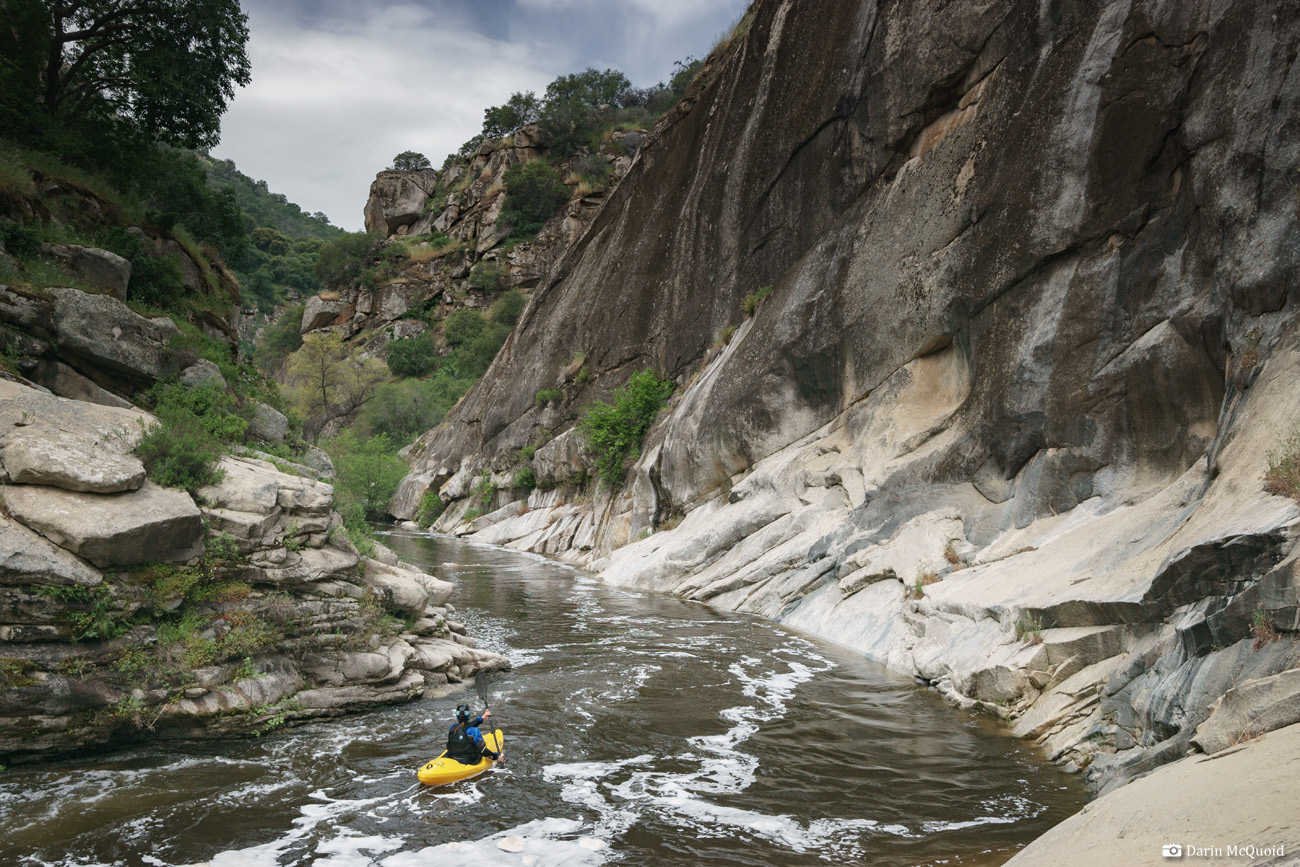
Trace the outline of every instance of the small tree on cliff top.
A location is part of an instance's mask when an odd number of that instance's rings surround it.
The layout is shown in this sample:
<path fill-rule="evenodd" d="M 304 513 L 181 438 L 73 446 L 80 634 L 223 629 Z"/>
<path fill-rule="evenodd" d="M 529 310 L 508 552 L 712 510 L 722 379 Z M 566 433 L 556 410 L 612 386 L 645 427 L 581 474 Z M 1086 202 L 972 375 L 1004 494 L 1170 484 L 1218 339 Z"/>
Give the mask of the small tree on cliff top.
<path fill-rule="evenodd" d="M 393 161 L 392 171 L 417 171 L 431 168 L 431 163 L 424 154 L 412 151 L 404 151 L 396 156 Z"/>

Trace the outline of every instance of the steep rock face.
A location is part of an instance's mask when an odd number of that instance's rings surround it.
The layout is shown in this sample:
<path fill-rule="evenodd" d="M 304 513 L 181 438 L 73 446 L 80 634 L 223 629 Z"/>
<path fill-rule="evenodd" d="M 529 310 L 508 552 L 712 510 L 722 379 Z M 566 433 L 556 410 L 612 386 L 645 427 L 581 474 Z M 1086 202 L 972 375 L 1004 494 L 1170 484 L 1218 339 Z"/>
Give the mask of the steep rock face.
<path fill-rule="evenodd" d="M 126 490 L 104 485 L 104 465 L 126 460 L 150 416 L 137 410 L 80 403 L 0 380 L 0 574 L 0 763 L 8 764 L 149 738 L 197 738 L 260 732 L 293 720 L 332 716 L 413 699 L 484 669 L 509 667 L 505 657 L 479 648 L 450 617 L 451 585 L 402 562 L 382 545 L 365 557 L 347 541 L 329 484 L 285 473 L 264 460 L 229 456 L 220 459 L 221 480 L 200 490 L 198 498 L 133 477 Z"/>
<path fill-rule="evenodd" d="M 703 83 L 655 132 L 621 184 L 537 293 L 489 373 L 440 426 L 412 447 L 415 462 L 390 511 L 409 518 L 430 488 L 450 503 L 438 527 L 595 566 L 616 583 L 670 591 L 820 633 L 931 683 L 955 701 L 1000 713 L 1105 789 L 1185 752 L 1213 702 L 1239 678 L 1265 679 L 1297 665 L 1288 645 L 1251 636 L 1300 627 L 1294 547 L 1300 508 L 1262 489 L 1268 457 L 1300 422 L 1293 384 L 1300 380 L 1300 225 L 1293 176 L 1300 159 L 1300 80 L 1295 73 L 1300 24 L 1278 1 L 1238 5 L 1109 2 L 1069 8 L 1005 2 L 957 7 L 929 3 L 824 5 L 760 0 L 748 30 L 706 68 Z M 621 490 L 575 501 L 570 486 L 532 492 L 524 510 L 508 486 L 519 448 L 551 437 L 532 462 L 553 483 L 590 461 L 569 429 L 586 404 L 647 366 L 680 386 Z M 501 491 L 468 523 L 469 495 L 485 471 Z M 774 287 L 746 319 L 740 301 L 767 284 Z M 535 400 L 540 389 L 559 389 L 559 400 Z"/>

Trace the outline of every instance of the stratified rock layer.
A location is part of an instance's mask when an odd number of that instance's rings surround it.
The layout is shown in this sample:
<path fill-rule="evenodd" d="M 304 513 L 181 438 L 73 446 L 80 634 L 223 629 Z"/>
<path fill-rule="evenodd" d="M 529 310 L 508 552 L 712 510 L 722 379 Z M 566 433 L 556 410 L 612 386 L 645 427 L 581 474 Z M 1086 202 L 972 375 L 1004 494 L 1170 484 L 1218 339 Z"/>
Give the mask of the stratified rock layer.
<path fill-rule="evenodd" d="M 281 471 L 265 460 L 228 456 L 220 459 L 221 480 L 200 490 L 201 509 L 189 494 L 146 481 L 125 492 L 104 492 L 105 479 L 129 460 L 147 413 L 71 401 L 0 380 L 0 454 L 10 475 L 0 494 L 0 765 L 150 738 L 199 738 L 260 732 L 289 721 L 339 715 L 410 700 L 488 669 L 508 667 L 508 659 L 478 647 L 448 615 L 452 587 L 375 544 L 372 558 L 357 551 L 344 532 L 330 485 Z"/>

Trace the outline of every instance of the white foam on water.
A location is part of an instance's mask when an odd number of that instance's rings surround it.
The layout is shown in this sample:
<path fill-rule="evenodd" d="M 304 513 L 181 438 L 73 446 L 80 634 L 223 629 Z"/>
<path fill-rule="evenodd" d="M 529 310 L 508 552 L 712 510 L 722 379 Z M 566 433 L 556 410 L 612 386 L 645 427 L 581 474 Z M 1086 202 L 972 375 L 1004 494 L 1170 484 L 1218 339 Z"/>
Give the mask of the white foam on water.
<path fill-rule="evenodd" d="M 317 854 L 330 856 L 325 858 L 318 858 L 312 862 L 313 867 L 370 867 L 374 862 L 374 857 L 361 853 L 366 852 L 380 854 L 394 851 L 402 847 L 402 840 L 372 835 L 367 836 L 346 833 L 332 839 L 320 842 L 315 849 Z"/>
<path fill-rule="evenodd" d="M 339 818 L 345 814 L 378 803 L 389 800 L 390 796 L 362 799 L 332 799 L 322 789 L 310 794 L 317 802 L 300 806 L 300 817 L 292 821 L 293 827 L 276 839 L 269 842 L 238 850 L 229 850 L 216 854 L 208 863 L 210 867 L 278 867 L 280 857 L 291 848 L 305 839 L 319 826 Z"/>
<path fill-rule="evenodd" d="M 473 841 L 456 841 L 411 852 L 397 853 L 378 862 L 383 867 L 427 867 L 438 864 L 465 863 L 480 867 L 518 867 L 522 865 L 541 867 L 574 867 L 605 864 L 611 853 L 605 842 L 583 834 L 584 824 L 572 819 L 544 818 Z"/>

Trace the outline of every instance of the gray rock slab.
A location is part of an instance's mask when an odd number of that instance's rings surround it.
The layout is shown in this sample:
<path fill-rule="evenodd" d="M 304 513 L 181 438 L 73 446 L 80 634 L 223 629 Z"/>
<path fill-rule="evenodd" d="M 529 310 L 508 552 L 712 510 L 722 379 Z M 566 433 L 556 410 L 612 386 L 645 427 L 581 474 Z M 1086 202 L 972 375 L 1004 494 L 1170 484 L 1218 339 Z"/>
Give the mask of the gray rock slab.
<path fill-rule="evenodd" d="M 13 517 L 61 547 L 83 557 L 99 567 L 161 561 L 174 562 L 188 560 L 203 551 L 203 527 L 201 513 L 188 494 L 146 482 L 139 490 L 121 494 L 99 494 L 68 491 L 47 486 L 19 485 L 9 487 L 5 494 L 6 505 Z"/>
<path fill-rule="evenodd" d="M 120 300 L 126 300 L 132 268 L 130 261 L 107 250 L 70 244 L 46 244 L 41 246 L 41 253 L 59 263 L 71 278 Z"/>
<path fill-rule="evenodd" d="M 35 424 L 14 428 L 0 435 L 0 458 L 12 484 L 48 485 L 71 491 L 114 493 L 139 489 L 145 479 L 145 469 L 141 461 L 115 444 L 84 430 L 62 430 L 42 421 Z"/>
<path fill-rule="evenodd" d="M 278 507 L 292 514 L 317 515 L 328 514 L 333 501 L 333 489 L 330 485 L 284 473 L 268 462 L 245 457 L 223 456 L 218 463 L 218 468 L 225 472 L 221 482 L 201 488 L 197 493 L 214 507 L 235 511 L 269 514 Z"/>
<path fill-rule="evenodd" d="M 1263 678 L 1248 680 L 1228 690 L 1214 705 L 1209 718 L 1197 728 L 1193 741 L 1207 753 L 1214 754 L 1267 732 L 1300 722 L 1300 667 Z"/>
<path fill-rule="evenodd" d="M 0 584 L 22 585 L 93 586 L 102 582 L 102 575 L 94 568 L 78 557 L 59 547 L 30 529 L 0 514 Z"/>

